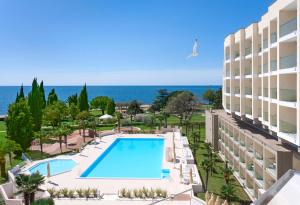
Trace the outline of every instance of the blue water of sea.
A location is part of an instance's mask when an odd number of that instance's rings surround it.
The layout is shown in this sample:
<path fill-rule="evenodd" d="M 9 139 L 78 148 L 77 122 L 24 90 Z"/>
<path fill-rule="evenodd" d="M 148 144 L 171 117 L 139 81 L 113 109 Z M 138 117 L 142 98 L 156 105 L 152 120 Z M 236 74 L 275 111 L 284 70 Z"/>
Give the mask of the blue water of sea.
<path fill-rule="evenodd" d="M 146 104 L 150 104 L 155 99 L 158 90 L 162 89 L 166 89 L 170 92 L 178 90 L 183 90 L 190 91 L 195 94 L 199 101 L 203 102 L 202 97 L 203 93 L 208 89 L 218 90 L 222 86 L 87 86 L 89 101 L 96 96 L 107 96 L 113 98 L 117 102 L 128 102 L 132 100 L 137 100 L 142 103 Z M 19 86 L 0 86 L 0 115 L 6 114 L 8 107 L 10 103 L 14 102 L 16 95 L 19 90 Z M 51 89 L 54 88 L 60 99 L 64 101 L 71 95 L 80 92 L 82 86 L 45 86 L 46 97 Z M 30 90 L 30 86 L 25 86 L 24 89 L 26 96 Z"/>

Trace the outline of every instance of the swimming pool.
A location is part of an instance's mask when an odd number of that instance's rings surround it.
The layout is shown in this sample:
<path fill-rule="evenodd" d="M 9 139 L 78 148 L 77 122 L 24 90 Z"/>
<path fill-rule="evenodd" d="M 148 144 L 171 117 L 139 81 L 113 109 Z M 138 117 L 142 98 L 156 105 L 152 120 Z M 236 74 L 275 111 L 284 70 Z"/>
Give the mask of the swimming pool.
<path fill-rule="evenodd" d="M 72 170 L 72 169 L 76 164 L 76 162 L 74 160 L 70 159 L 51 159 L 53 160 L 49 160 L 42 162 L 41 162 L 30 168 L 29 171 L 30 173 L 34 173 L 38 171 L 39 171 L 40 174 L 44 176 L 47 176 L 47 165 L 49 162 L 50 166 L 50 170 L 51 176 L 55 175 L 68 171 Z"/>
<path fill-rule="evenodd" d="M 162 169 L 162 165 L 164 145 L 164 139 L 160 138 L 118 138 L 81 174 L 81 178 L 144 178 L 159 179 L 167 177 L 166 170 Z"/>

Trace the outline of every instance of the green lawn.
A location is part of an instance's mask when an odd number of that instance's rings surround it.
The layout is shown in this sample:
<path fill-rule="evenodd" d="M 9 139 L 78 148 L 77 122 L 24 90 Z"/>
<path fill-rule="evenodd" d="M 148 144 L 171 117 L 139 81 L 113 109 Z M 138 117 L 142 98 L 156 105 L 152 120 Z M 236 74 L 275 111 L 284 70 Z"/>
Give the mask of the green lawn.
<path fill-rule="evenodd" d="M 217 195 L 221 195 L 220 189 L 225 182 L 224 179 L 223 174 L 221 170 L 224 166 L 224 162 L 219 158 L 218 159 L 215 166 L 216 170 L 216 174 L 214 172 L 212 176 L 209 176 L 208 185 L 208 191 Z M 203 160 L 208 157 L 207 156 L 207 151 L 204 143 L 205 139 L 205 127 L 203 126 L 201 127 L 200 138 L 200 142 L 198 143 L 198 147 L 196 153 L 196 163 L 202 179 L 205 179 L 205 173 L 204 169 L 200 166 L 202 160 Z M 233 203 L 236 204 L 248 204 L 252 203 L 248 196 L 243 189 L 236 179 L 233 176 L 231 182 L 234 185 L 235 189 L 235 194 L 237 198 Z M 190 128 L 189 130 L 188 137 L 191 147 L 192 151 L 194 146 L 192 137 L 190 133 L 192 133 Z M 203 199 L 205 199 L 204 197 L 205 193 L 201 193 L 197 196 Z M 204 117 L 201 116 L 201 121 L 204 122 Z M 184 133 L 186 129 L 184 127 L 183 131 Z M 199 130 L 198 126 L 196 129 L 199 131 Z M 195 127 L 194 126 L 194 130 L 195 132 Z"/>
<path fill-rule="evenodd" d="M 0 121 L 0 131 L 5 131 L 6 129 L 6 125 L 4 121 Z"/>

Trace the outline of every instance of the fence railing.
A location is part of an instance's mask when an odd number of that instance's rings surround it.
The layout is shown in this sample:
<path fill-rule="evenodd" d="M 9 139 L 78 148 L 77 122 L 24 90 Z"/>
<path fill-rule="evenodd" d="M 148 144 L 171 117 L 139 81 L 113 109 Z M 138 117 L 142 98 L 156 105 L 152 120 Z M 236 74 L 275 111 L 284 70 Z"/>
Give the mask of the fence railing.
<path fill-rule="evenodd" d="M 281 25 L 280 26 L 280 37 L 282 37 L 293 32 L 297 30 L 297 18 L 294 18 Z"/>

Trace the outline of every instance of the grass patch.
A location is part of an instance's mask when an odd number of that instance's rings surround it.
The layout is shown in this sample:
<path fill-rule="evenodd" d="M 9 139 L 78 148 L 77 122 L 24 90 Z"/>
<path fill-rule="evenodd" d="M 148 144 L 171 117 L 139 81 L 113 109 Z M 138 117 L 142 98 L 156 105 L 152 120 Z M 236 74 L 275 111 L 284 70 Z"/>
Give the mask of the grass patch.
<path fill-rule="evenodd" d="M 210 193 L 214 193 L 216 195 L 221 195 L 221 188 L 225 183 L 225 182 L 223 174 L 222 169 L 224 166 L 224 162 L 218 157 L 215 167 L 216 168 L 216 172 L 211 175 L 213 176 L 209 176 L 208 183 L 208 190 Z M 206 179 L 205 178 L 206 175 L 204 170 L 201 165 L 202 160 L 207 159 L 207 150 L 204 143 L 205 141 L 205 127 L 201 125 L 200 136 L 200 140 L 198 143 L 198 147 L 196 147 L 196 154 L 194 155 L 196 160 L 197 167 L 202 179 Z M 245 192 L 242 187 L 234 177 L 232 177 L 231 183 L 235 188 L 236 201 L 231 202 L 235 204 L 247 205 L 252 203 L 248 196 Z M 191 135 L 191 128 L 189 128 L 188 131 L 188 137 L 192 151 L 194 147 L 193 140 L 193 139 Z M 198 197 L 205 200 L 205 193 L 200 193 L 199 192 Z M 196 130 L 194 126 L 194 131 L 199 131 L 199 127 L 197 125 Z M 203 121 L 204 123 L 204 118 L 200 117 L 202 123 Z M 183 130 L 185 133 L 185 126 Z"/>
<path fill-rule="evenodd" d="M 0 131 L 6 131 L 6 125 L 5 121 L 0 121 Z"/>
<path fill-rule="evenodd" d="M 32 160 L 39 160 L 44 159 L 49 157 L 51 156 L 46 153 L 43 153 L 42 156 L 40 151 L 32 150 L 28 150 L 26 153 L 27 156 Z"/>

